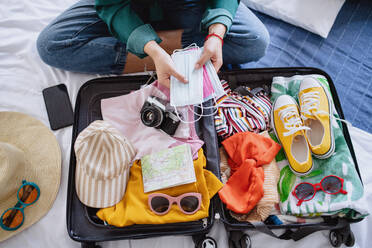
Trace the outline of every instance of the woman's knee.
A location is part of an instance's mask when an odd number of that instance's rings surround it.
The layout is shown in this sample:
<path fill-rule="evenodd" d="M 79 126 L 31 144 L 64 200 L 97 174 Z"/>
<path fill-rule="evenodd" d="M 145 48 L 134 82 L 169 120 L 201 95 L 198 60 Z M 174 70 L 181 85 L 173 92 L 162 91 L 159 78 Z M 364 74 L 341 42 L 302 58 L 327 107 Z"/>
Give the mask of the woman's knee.
<path fill-rule="evenodd" d="M 69 70 L 66 62 L 72 57 L 74 52 L 76 52 L 79 46 L 81 38 L 77 36 L 73 38 L 73 34 L 67 30 L 59 27 L 59 26 L 54 24 L 50 24 L 40 33 L 36 42 L 37 49 L 40 57 L 45 63 L 51 66 L 56 67 L 62 69 Z"/>
<path fill-rule="evenodd" d="M 82 73 L 107 74 L 122 74 L 126 59 L 126 51 L 125 46 L 114 37 L 99 37 L 94 39 L 78 36 L 73 36 L 62 31 L 52 26 L 47 26 L 39 35 L 36 44 L 39 55 L 43 62 L 50 66 L 60 69 Z"/>
<path fill-rule="evenodd" d="M 270 43 L 270 36 L 265 26 L 263 26 L 263 28 L 258 34 L 258 38 L 256 43 L 257 51 L 257 57 L 256 55 L 255 61 L 256 61 L 263 57 L 266 53 L 268 47 Z"/>
<path fill-rule="evenodd" d="M 254 36 L 252 37 L 254 38 L 249 38 L 245 39 L 243 46 L 248 50 L 244 53 L 246 56 L 245 58 L 246 62 L 257 61 L 263 57 L 266 53 L 268 47 L 270 43 L 270 36 L 265 26 L 263 25 L 253 33 L 250 33 L 250 37 Z"/>
<path fill-rule="evenodd" d="M 270 41 L 270 37 L 268 31 L 263 24 L 253 30 L 247 30 L 246 32 L 242 30 L 237 34 L 231 35 L 227 37 L 224 48 L 224 62 L 234 64 L 242 64 L 254 61 L 257 61 L 264 56 L 269 45 Z"/>
<path fill-rule="evenodd" d="M 47 26 L 39 35 L 36 42 L 36 46 L 40 57 L 46 64 L 50 65 L 55 66 L 56 58 L 57 57 L 55 51 L 54 53 L 52 52 L 57 50 L 58 49 L 54 48 L 55 41 L 54 43 L 55 39 L 56 33 L 55 35 L 55 30 L 53 29 L 49 26 Z"/>

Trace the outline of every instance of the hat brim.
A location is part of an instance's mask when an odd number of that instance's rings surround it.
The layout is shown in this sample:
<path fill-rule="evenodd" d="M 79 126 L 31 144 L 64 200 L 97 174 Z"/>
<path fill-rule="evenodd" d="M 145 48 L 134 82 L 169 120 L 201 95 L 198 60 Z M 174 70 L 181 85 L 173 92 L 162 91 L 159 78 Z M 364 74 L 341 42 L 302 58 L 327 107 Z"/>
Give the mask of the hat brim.
<path fill-rule="evenodd" d="M 24 209 L 25 218 L 22 226 L 16 230 L 12 231 L 7 231 L 0 228 L 0 242 L 5 240 L 18 233 L 24 230 L 42 218 L 48 212 L 56 198 L 60 184 L 61 172 L 61 153 L 59 145 L 53 133 L 43 123 L 36 119 L 25 114 L 14 112 L 0 112 L 0 142 L 4 142 L 12 144 L 24 152 L 26 160 L 24 179 L 28 181 L 33 182 L 39 186 L 40 190 L 40 197 L 36 203 Z M 0 202 L 0 215 L 7 209 L 13 207 L 17 202 L 17 197 L 15 193 L 12 197 L 4 201 Z M 18 186 L 22 186 L 22 181 L 20 181 Z"/>
<path fill-rule="evenodd" d="M 75 182 L 76 192 L 79 199 L 84 205 L 95 208 L 104 208 L 113 206 L 122 200 L 125 193 L 126 185 L 129 175 L 129 170 L 123 170 L 123 172 L 116 177 L 106 180 L 98 180 L 89 176 L 84 170 L 82 164 L 77 160 L 76 165 Z"/>

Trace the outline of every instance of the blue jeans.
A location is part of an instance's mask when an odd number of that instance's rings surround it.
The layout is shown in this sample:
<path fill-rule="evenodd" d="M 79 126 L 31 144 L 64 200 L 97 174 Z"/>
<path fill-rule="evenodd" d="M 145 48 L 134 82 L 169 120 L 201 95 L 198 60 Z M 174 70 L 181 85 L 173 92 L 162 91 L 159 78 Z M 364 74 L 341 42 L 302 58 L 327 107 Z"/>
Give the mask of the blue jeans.
<path fill-rule="evenodd" d="M 126 45 L 111 35 L 106 24 L 98 16 L 94 8 L 94 0 L 81 0 L 61 14 L 40 33 L 37 42 L 37 48 L 40 56 L 46 64 L 65 70 L 83 73 L 114 74 L 122 74 L 127 57 Z M 269 42 L 269 35 L 264 25 L 244 4 L 240 3 L 231 27 L 224 40 L 223 51 L 223 64 L 240 64 L 258 60 L 264 55 Z M 161 23 L 153 23 L 155 30 L 162 29 L 162 30 L 180 28 L 184 29 L 181 42 L 184 47 L 192 43 L 202 46 L 206 34 L 199 31 L 200 21 L 205 9 L 202 1 L 192 0 L 184 0 L 183 9 L 179 5 L 171 4 L 173 0 L 160 0 L 164 5 L 165 21 Z"/>

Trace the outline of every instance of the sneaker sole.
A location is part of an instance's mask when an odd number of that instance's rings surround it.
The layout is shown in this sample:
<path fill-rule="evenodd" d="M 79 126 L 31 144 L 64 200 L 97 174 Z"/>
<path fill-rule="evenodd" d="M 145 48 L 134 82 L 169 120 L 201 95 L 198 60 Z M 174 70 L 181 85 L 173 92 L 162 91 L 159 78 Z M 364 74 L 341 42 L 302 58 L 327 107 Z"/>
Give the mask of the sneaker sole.
<path fill-rule="evenodd" d="M 305 173 L 301 173 L 294 170 L 292 166 L 290 165 L 287 154 L 285 150 L 282 145 L 282 148 L 284 152 L 284 153 L 288 162 L 289 167 L 293 173 L 297 176 L 302 177 L 300 176 L 305 176 L 311 173 L 314 167 L 313 160 L 312 163 L 311 168 L 306 172 Z M 271 121 L 270 119 L 272 129 L 273 129 L 276 136 L 279 142 L 281 143 L 281 142 L 277 133 L 276 130 L 273 115 L 274 117 L 274 108 L 276 101 L 276 99 L 272 105 L 271 114 Z M 297 108 L 298 106 L 298 105 L 296 101 L 293 102 L 296 104 Z M 310 151 L 310 146 L 309 149 Z"/>

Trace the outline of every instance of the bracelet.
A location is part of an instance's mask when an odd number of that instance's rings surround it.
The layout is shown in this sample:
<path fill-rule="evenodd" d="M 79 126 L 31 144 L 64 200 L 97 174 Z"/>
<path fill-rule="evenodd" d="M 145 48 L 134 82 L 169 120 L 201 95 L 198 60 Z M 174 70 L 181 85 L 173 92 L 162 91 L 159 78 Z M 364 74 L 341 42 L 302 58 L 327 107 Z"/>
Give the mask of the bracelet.
<path fill-rule="evenodd" d="M 205 39 L 205 42 L 209 37 L 214 36 L 220 39 L 222 44 L 222 46 L 224 42 L 222 37 L 218 35 L 215 33 L 210 33 L 212 34 L 208 34 Z"/>

